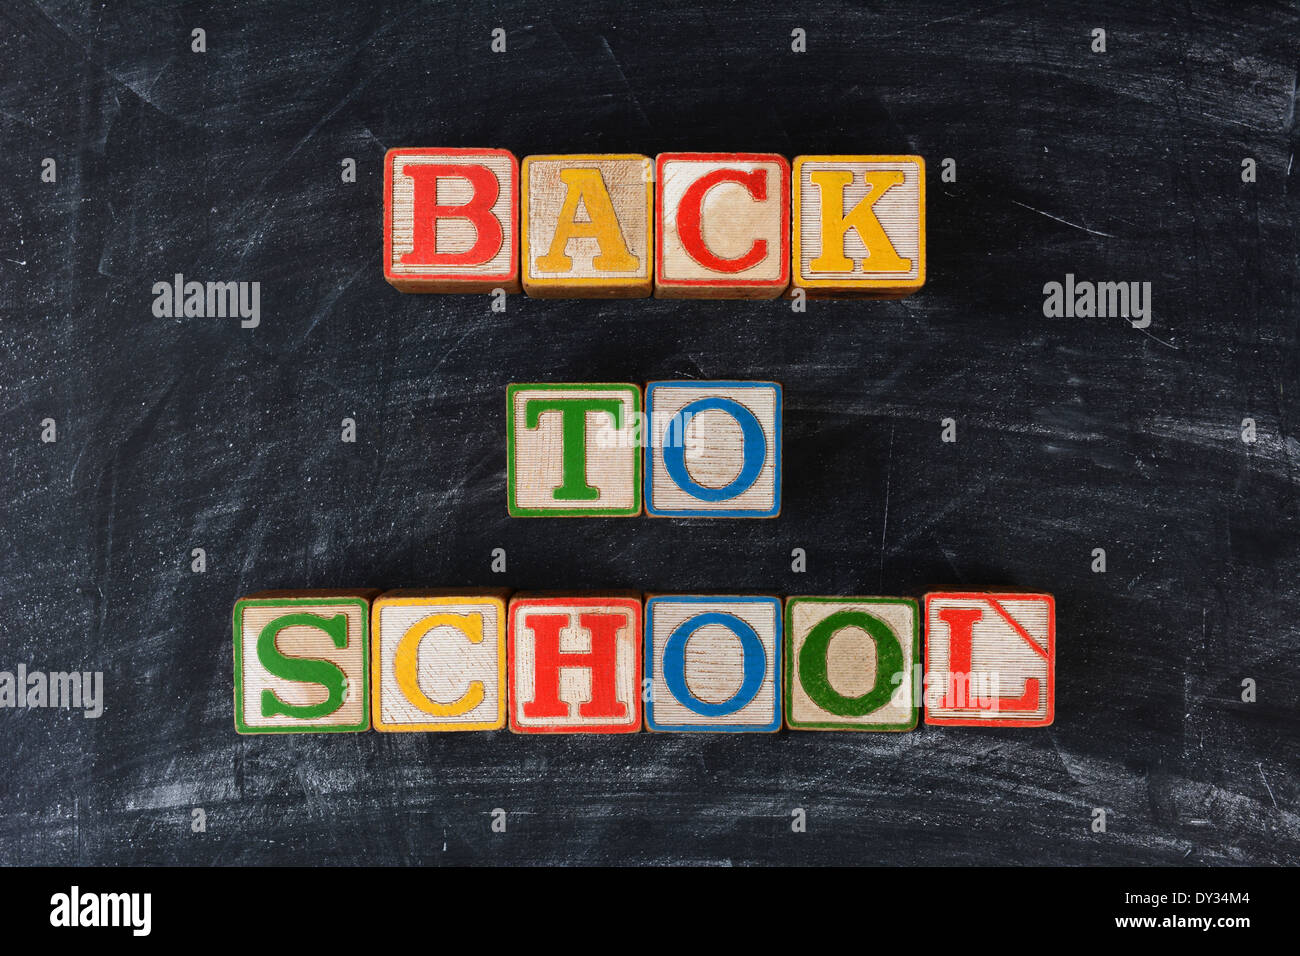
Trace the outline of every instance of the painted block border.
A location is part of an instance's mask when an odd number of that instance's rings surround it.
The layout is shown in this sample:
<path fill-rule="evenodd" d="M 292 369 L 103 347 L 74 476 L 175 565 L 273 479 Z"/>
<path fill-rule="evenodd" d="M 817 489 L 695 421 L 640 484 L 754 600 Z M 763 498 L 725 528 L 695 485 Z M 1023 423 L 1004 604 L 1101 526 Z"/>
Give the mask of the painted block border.
<path fill-rule="evenodd" d="M 642 467 L 643 457 L 639 449 L 633 447 L 633 505 L 629 508 L 567 508 L 545 509 L 519 507 L 516 498 L 516 467 L 514 397 L 518 391 L 608 391 L 618 389 L 630 390 L 633 394 L 633 412 L 641 413 L 643 405 L 641 386 L 630 383 L 509 383 L 506 390 L 507 436 L 507 512 L 512 517 L 531 518 L 542 517 L 636 517 L 642 514 Z"/>
<path fill-rule="evenodd" d="M 929 602 L 933 596 L 964 600 L 986 600 L 990 597 L 1015 600 L 1034 599 L 1044 600 L 1049 610 L 1049 619 L 1047 653 L 1049 692 L 1045 717 L 1020 720 L 1014 719 L 989 721 L 963 718 L 931 717 L 928 705 L 925 709 L 924 723 L 934 726 L 953 726 L 994 728 L 1005 727 L 1024 728 L 1049 726 L 1054 722 L 1056 687 L 1056 610 L 1054 594 L 1039 592 L 1004 591 L 935 591 L 924 594 L 922 605 L 926 626 L 926 677 L 928 678 L 930 666 L 929 617 Z"/>
<path fill-rule="evenodd" d="M 792 163 L 791 188 L 792 205 L 791 240 L 791 288 L 841 291 L 848 296 L 857 291 L 866 293 L 895 290 L 902 296 L 919 291 L 926 283 L 928 262 L 927 247 L 927 229 L 926 164 L 923 156 L 907 154 L 809 154 L 795 157 Z M 910 280 L 850 278 L 844 279 L 805 279 L 800 276 L 800 264 L 802 247 L 801 208 L 802 165 L 807 161 L 822 162 L 846 162 L 915 163 L 918 167 L 918 208 L 920 232 L 918 277 Z"/>
<path fill-rule="evenodd" d="M 915 730 L 920 722 L 923 702 L 917 694 L 918 685 L 923 687 L 921 608 L 916 598 L 880 596 L 867 597 L 851 596 L 786 596 L 784 604 L 785 664 L 783 698 L 785 705 L 785 726 L 792 730 L 871 732 L 910 732 Z M 907 724 L 855 724 L 823 721 L 815 722 L 802 722 L 791 719 L 795 668 L 793 610 L 796 603 L 845 604 L 907 604 L 913 608 L 913 644 L 912 655 L 913 677 L 912 720 Z"/>
<path fill-rule="evenodd" d="M 305 597 L 270 598 L 242 597 L 236 601 L 232 617 L 232 625 L 234 652 L 234 672 L 235 726 L 238 733 L 246 735 L 284 733 L 341 733 L 367 731 L 370 726 L 371 703 L 370 668 L 370 600 L 362 597 Z M 244 612 L 247 607 L 293 607 L 331 605 L 356 605 L 362 612 L 360 643 L 362 654 L 362 720 L 356 724 L 321 725 L 254 727 L 245 724 L 244 716 L 242 635 L 241 631 Z"/>
<path fill-rule="evenodd" d="M 642 699 L 640 678 L 643 672 L 642 645 L 645 621 L 645 605 L 642 597 L 623 595 L 604 596 L 587 594 L 569 596 L 555 595 L 532 597 L 526 595 L 510 598 L 507 628 L 507 643 L 509 660 L 508 679 L 508 728 L 513 733 L 528 735 L 634 734 L 642 731 L 645 706 Z M 630 723 L 547 728 L 543 727 L 523 727 L 516 723 L 514 705 L 516 699 L 515 678 L 515 629 L 518 604 L 524 604 L 530 607 L 604 607 L 625 605 L 633 612 L 634 630 L 632 641 L 634 659 L 633 672 L 637 678 L 632 699 L 634 716 Z"/>
<path fill-rule="evenodd" d="M 521 164 L 519 196 L 520 223 L 519 274 L 521 284 L 525 282 L 537 289 L 553 290 L 558 293 L 571 289 L 580 292 L 585 285 L 622 290 L 637 290 L 638 297 L 648 297 L 653 291 L 655 257 L 654 248 L 655 200 L 655 162 L 649 155 L 631 153 L 579 153 L 575 154 L 538 154 L 525 156 Z M 594 162 L 599 161 L 642 161 L 647 168 L 645 188 L 647 206 L 645 246 L 648 263 L 645 277 L 613 277 L 599 281 L 586 278 L 536 278 L 529 275 L 530 260 L 528 238 L 529 224 L 528 173 L 533 162 L 551 162 L 556 161 Z M 648 281 L 651 285 L 650 293 L 640 296 L 639 292 Z M 557 294 L 549 297 L 562 298 L 569 297 Z M 576 294 L 574 298 L 584 297 Z"/>
<path fill-rule="evenodd" d="M 784 642 L 783 626 L 784 618 L 781 598 L 775 595 L 682 595 L 658 594 L 646 598 L 643 619 L 644 648 L 642 677 L 653 685 L 653 613 L 655 603 L 694 604 L 741 603 L 775 605 L 773 662 L 774 688 L 774 715 L 771 723 L 763 725 L 734 724 L 684 725 L 658 724 L 653 718 L 654 696 L 643 704 L 644 721 L 647 730 L 655 732 L 678 733 L 777 733 L 783 726 L 782 662 Z"/>
<path fill-rule="evenodd" d="M 508 704 L 506 692 L 507 662 L 506 634 L 508 599 L 495 594 L 481 595 L 466 593 L 421 597 L 416 596 L 376 597 L 371 604 L 370 632 L 371 636 L 370 671 L 371 711 L 371 727 L 378 732 L 393 733 L 475 731 L 499 730 L 505 728 Z M 380 615 L 383 606 L 462 606 L 469 604 L 494 604 L 498 606 L 498 715 L 495 721 L 469 721 L 434 723 L 388 724 L 383 721 L 381 710 L 381 689 L 382 667 Z"/>
<path fill-rule="evenodd" d="M 646 383 L 645 389 L 645 407 L 648 433 L 644 437 L 645 442 L 643 474 L 644 490 L 642 497 L 645 512 L 648 517 L 683 518 L 774 518 L 779 516 L 782 504 L 783 472 L 783 389 L 780 383 L 771 381 L 683 380 L 666 380 Z M 697 388 L 733 388 L 740 387 L 771 388 L 775 390 L 776 398 L 774 424 L 773 449 L 775 460 L 774 485 L 774 501 L 772 509 L 717 509 L 708 511 L 656 509 L 652 503 L 655 446 L 653 442 L 653 390 L 663 386 Z"/>
<path fill-rule="evenodd" d="M 386 150 L 384 161 L 383 208 L 383 276 L 390 283 L 430 283 L 445 282 L 490 283 L 509 285 L 521 279 L 520 251 L 521 247 L 520 218 L 522 199 L 519 160 L 511 151 L 498 148 L 424 147 L 399 147 Z M 410 155 L 445 155 L 450 157 L 485 154 L 509 157 L 511 164 L 511 189 L 515 199 L 512 204 L 510 261 L 514 266 L 509 272 L 496 275 L 487 274 L 411 273 L 398 276 L 391 272 L 392 255 L 393 201 L 392 196 L 395 158 Z"/>
<path fill-rule="evenodd" d="M 729 279 L 721 276 L 717 279 L 666 279 L 663 273 L 663 209 L 662 192 L 656 197 L 654 223 L 655 280 L 657 285 L 670 288 L 699 288 L 706 287 L 760 289 L 772 289 L 774 299 L 789 287 L 791 276 L 793 238 L 791 228 L 791 204 L 783 198 L 792 195 L 792 171 L 790 161 L 781 154 L 749 152 L 667 152 L 658 154 L 655 159 L 655 179 L 658 184 L 664 183 L 664 162 L 681 161 L 698 161 L 750 163 L 780 161 L 780 182 L 776 191 L 781 201 L 781 225 L 782 247 L 778 253 L 781 264 L 781 276 L 775 280 L 753 279 Z"/>

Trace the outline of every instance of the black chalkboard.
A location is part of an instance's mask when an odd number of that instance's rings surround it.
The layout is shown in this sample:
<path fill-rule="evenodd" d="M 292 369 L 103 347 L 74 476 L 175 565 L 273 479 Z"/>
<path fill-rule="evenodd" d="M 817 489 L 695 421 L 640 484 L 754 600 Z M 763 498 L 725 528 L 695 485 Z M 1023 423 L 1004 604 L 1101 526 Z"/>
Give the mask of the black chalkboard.
<path fill-rule="evenodd" d="M 7 863 L 751 863 L 1295 863 L 1299 854 L 1297 447 L 1297 10 L 1290 4 L 716 4 L 703 11 L 658 3 L 332 4 L 0 4 L 0 333 L 5 547 L 0 550 L 3 668 L 103 671 L 105 712 L 0 709 L 0 861 Z M 933 587 L 1017 586 L 1058 596 L 1056 724 L 1042 732 L 922 727 L 915 733 L 523 738 L 506 734 L 237 737 L 232 722 L 229 608 L 238 595 L 265 587 L 459 585 L 918 595 Z M 750 149 L 798 153 L 919 153 L 929 160 L 929 283 L 918 296 L 891 302 L 816 302 L 797 315 L 786 302 L 544 301 L 516 296 L 496 315 L 485 298 L 400 295 L 381 278 L 379 190 L 386 147 L 492 145 L 517 153 Z M 504 390 L 509 381 L 644 381 L 679 377 L 775 379 L 785 384 L 786 476 L 782 516 L 772 521 L 508 519 L 505 505 Z M 226 318 L 155 318 L 152 287 L 175 276 L 261 282 L 260 326 Z M 1045 317 L 1043 286 L 1066 278 L 1152 283 L 1152 320 Z M 356 419 L 358 441 L 340 442 L 342 418 Z M 791 573 L 793 548 L 807 549 L 807 573 Z M 488 568 L 496 547 L 508 551 L 506 575 Z M 942 418 L 956 420 L 957 442 L 940 441 Z M 494 27 L 506 29 L 506 53 L 489 50 Z M 790 831 L 795 807 L 807 811 L 807 833 Z M 496 807 L 509 813 L 505 834 L 489 828 Z M 191 571 L 192 549 L 206 549 L 206 572 Z M 342 182 L 343 159 L 356 159 L 357 182 Z"/>

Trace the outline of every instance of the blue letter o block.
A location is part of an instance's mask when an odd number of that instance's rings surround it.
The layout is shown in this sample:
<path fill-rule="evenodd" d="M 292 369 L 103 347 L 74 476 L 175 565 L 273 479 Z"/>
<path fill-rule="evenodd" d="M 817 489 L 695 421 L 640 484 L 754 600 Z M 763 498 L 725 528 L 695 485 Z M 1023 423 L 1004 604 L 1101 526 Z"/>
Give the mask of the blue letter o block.
<path fill-rule="evenodd" d="M 663 672 L 666 685 L 677 701 L 696 714 L 707 717 L 720 717 L 739 711 L 755 698 L 761 687 L 767 667 L 765 650 L 760 639 L 752 627 L 735 615 L 719 612 L 708 612 L 682 622 L 671 634 L 663 650 Z M 706 702 L 696 698 L 687 685 L 685 653 L 689 638 L 696 630 L 709 625 L 722 625 L 738 636 L 742 644 L 743 676 L 741 687 L 729 700 L 719 703 Z"/>
<path fill-rule="evenodd" d="M 680 489 L 703 501 L 715 502 L 726 501 L 747 491 L 757 479 L 767 457 L 767 443 L 760 423 L 752 412 L 734 400 L 720 397 L 710 397 L 696 400 L 683 407 L 671 427 L 677 430 L 678 441 L 665 441 L 663 449 L 663 459 L 667 473 Z M 721 488 L 709 488 L 699 484 L 690 475 L 685 464 L 685 434 L 690 421 L 696 414 L 709 410 L 720 410 L 731 416 L 740 426 L 742 434 L 742 467 L 734 480 Z"/>

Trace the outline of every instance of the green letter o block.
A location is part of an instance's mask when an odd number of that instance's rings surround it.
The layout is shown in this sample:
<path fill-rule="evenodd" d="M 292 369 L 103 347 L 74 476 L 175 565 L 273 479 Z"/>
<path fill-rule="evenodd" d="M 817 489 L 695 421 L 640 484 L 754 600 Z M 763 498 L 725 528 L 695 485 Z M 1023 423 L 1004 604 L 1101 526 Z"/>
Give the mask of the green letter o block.
<path fill-rule="evenodd" d="M 900 643 L 889 626 L 879 619 L 860 610 L 843 610 L 827 616 L 810 631 L 799 652 L 799 678 L 804 690 L 814 703 L 831 713 L 847 717 L 860 717 L 868 715 L 889 702 L 895 690 L 894 676 L 903 672 L 903 653 Z M 827 671 L 827 652 L 832 638 L 841 630 L 848 627 L 859 627 L 871 637 L 876 647 L 877 663 L 874 687 L 859 697 L 848 697 L 839 693 L 831 686 Z"/>

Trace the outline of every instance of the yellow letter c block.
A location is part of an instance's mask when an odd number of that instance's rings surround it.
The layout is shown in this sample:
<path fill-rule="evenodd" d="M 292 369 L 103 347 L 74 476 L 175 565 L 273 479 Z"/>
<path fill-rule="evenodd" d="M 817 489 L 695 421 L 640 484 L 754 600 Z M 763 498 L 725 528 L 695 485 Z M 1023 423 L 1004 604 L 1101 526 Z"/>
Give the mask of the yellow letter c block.
<path fill-rule="evenodd" d="M 464 715 L 479 705 L 484 700 L 484 683 L 480 680 L 473 680 L 464 694 L 456 701 L 449 703 L 437 702 L 424 693 L 418 681 L 418 654 L 421 641 L 431 631 L 439 627 L 451 627 L 461 631 L 470 643 L 477 644 L 483 641 L 483 620 L 480 614 L 465 615 L 448 613 L 430 615 L 410 628 L 398 643 L 394 659 L 394 672 L 398 685 L 409 701 L 427 713 L 437 717 L 451 717 Z"/>
<path fill-rule="evenodd" d="M 409 589 L 385 592 L 374 599 L 371 614 L 372 637 L 370 695 L 371 725 L 380 732 L 496 731 L 506 725 L 506 671 L 505 625 L 507 592 L 503 589 L 462 591 L 446 589 L 423 591 Z"/>

